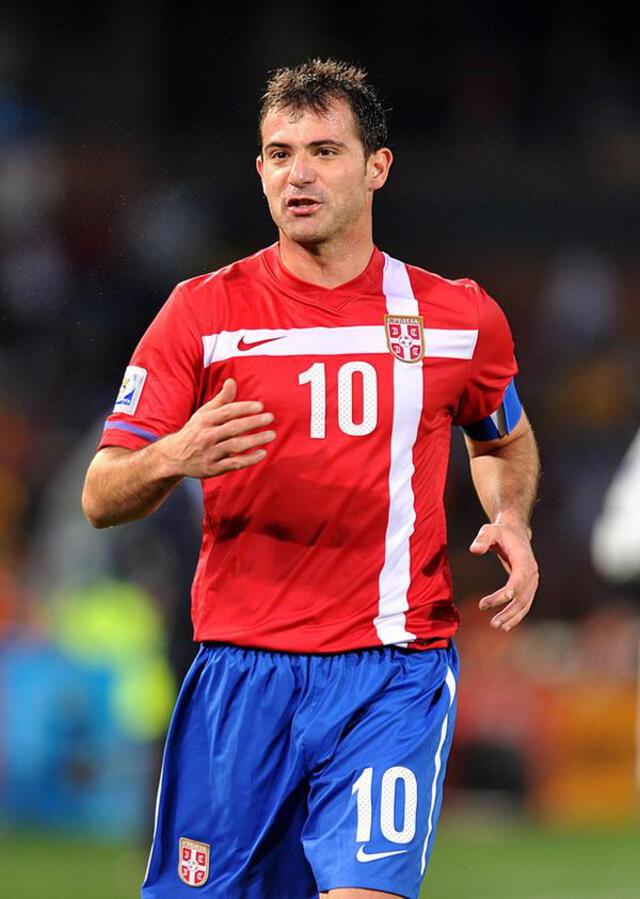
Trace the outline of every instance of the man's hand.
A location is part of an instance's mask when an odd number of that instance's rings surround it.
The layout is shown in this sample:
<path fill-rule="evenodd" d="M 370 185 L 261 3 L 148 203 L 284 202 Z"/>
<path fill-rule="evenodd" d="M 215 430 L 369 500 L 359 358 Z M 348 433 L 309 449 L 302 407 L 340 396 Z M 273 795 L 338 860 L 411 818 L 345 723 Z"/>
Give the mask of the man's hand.
<path fill-rule="evenodd" d="M 483 610 L 495 608 L 507 603 L 509 604 L 491 619 L 491 626 L 507 632 L 517 625 L 526 615 L 531 607 L 539 581 L 538 567 L 530 545 L 531 531 L 516 513 L 504 512 L 496 517 L 495 523 L 483 525 L 470 547 L 471 552 L 478 555 L 483 555 L 490 551 L 496 552 L 509 576 L 507 583 L 500 589 L 480 600 L 479 607 Z"/>
<path fill-rule="evenodd" d="M 237 391 L 236 381 L 228 378 L 216 396 L 196 411 L 182 429 L 158 442 L 155 447 L 165 463 L 164 474 L 168 477 L 182 477 L 205 478 L 217 476 L 229 471 L 242 469 L 254 465 L 266 457 L 266 451 L 260 447 L 276 438 L 273 430 L 255 430 L 273 423 L 274 414 L 263 412 L 263 404 L 258 401 L 234 402 Z"/>
<path fill-rule="evenodd" d="M 270 424 L 275 416 L 264 412 L 260 401 L 234 402 L 237 389 L 234 379 L 227 379 L 217 396 L 197 410 L 181 430 L 138 450 L 131 450 L 120 447 L 106 447 L 96 454 L 88 469 L 82 499 L 82 506 L 88 520 L 94 527 L 101 528 L 125 523 L 143 518 L 155 511 L 184 477 L 206 478 L 255 465 L 267 455 L 261 447 L 276 438 L 273 430 L 256 430 Z"/>

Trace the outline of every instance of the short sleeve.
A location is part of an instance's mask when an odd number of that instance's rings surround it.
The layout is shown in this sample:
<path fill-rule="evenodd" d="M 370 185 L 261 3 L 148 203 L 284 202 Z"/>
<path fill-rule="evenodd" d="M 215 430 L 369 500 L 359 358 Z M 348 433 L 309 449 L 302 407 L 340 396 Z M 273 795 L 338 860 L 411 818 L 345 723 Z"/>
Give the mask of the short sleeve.
<path fill-rule="evenodd" d="M 473 282 L 472 287 L 477 293 L 478 301 L 478 336 L 466 381 L 452 423 L 466 428 L 491 416 L 502 404 L 506 391 L 518 370 L 514 354 L 514 346 L 510 328 L 504 313 L 498 304 L 481 288 Z"/>
<path fill-rule="evenodd" d="M 108 446 L 119 446 L 131 449 L 138 449 L 181 428 L 197 408 L 203 369 L 203 351 L 201 338 L 184 289 L 177 285 L 139 342 L 127 367 L 112 413 L 107 419 L 98 449 Z"/>

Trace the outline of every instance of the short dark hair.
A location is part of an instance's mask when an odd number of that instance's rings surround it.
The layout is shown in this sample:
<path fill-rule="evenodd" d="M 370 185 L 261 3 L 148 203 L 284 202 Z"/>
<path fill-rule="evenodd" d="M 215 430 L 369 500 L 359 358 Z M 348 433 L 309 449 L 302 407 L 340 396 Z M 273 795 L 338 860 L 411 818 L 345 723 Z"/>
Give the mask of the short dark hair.
<path fill-rule="evenodd" d="M 279 110 L 289 107 L 296 111 L 310 109 L 318 113 L 327 113 L 331 100 L 344 100 L 350 106 L 354 116 L 359 137 L 363 145 L 366 158 L 385 145 L 387 140 L 387 121 L 385 111 L 373 87 L 367 83 L 367 73 L 362 69 L 350 64 L 332 59 L 322 60 L 316 58 L 292 68 L 284 67 L 275 70 L 268 81 L 265 92 L 261 99 L 258 131 L 260 148 L 262 144 L 262 127 L 266 114 L 273 109 Z"/>

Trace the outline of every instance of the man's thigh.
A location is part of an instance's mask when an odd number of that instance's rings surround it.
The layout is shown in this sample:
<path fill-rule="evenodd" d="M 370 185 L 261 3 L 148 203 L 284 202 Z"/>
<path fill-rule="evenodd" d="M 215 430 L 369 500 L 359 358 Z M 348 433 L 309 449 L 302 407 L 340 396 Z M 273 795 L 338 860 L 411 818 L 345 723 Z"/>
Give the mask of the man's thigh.
<path fill-rule="evenodd" d="M 338 897 L 389 895 L 417 899 L 427 867 L 441 804 L 445 768 L 453 733 L 457 670 L 456 648 L 402 654 L 395 650 L 390 655 L 391 663 L 401 666 L 379 695 L 365 705 L 347 726 L 328 759 L 311 775 L 308 818 L 303 831 L 304 850 L 313 870 L 321 896 Z M 318 709 L 319 726 L 322 731 L 322 709 Z M 354 682 L 352 689 L 357 696 L 358 684 Z"/>

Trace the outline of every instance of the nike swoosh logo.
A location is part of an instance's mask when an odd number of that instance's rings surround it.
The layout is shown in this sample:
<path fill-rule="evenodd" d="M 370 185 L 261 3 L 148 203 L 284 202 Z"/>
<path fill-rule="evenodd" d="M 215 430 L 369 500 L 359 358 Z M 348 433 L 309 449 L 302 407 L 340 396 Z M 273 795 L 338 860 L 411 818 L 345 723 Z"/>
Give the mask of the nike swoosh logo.
<path fill-rule="evenodd" d="M 282 337 L 277 337 L 264 339 L 247 343 L 243 336 L 238 343 L 237 348 L 241 351 L 246 351 L 271 341 L 282 339 Z"/>
<path fill-rule="evenodd" d="M 368 862 L 407 852 L 409 850 L 399 850 L 376 853 L 366 853 L 363 846 L 359 846 L 356 856 L 357 861 L 362 862 Z"/>

